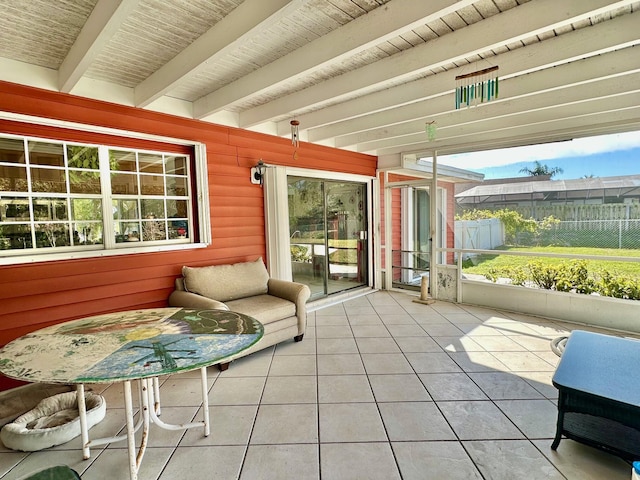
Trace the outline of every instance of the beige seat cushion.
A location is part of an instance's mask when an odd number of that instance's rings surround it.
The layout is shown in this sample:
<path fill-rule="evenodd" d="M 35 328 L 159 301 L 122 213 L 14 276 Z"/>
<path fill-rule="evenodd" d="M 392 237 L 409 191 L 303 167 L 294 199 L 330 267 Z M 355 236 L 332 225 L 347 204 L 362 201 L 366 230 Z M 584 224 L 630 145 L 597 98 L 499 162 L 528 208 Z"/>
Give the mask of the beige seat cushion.
<path fill-rule="evenodd" d="M 218 301 L 223 302 L 267 293 L 269 276 L 261 257 L 253 262 L 245 262 L 228 265 L 221 265 L 202 267 L 192 267 L 184 266 L 182 270 L 185 288 L 189 292 L 195 293 Z"/>
<path fill-rule="evenodd" d="M 260 295 L 249 298 L 235 300 L 226 303 L 230 310 L 248 315 L 258 320 L 263 324 L 268 324 L 288 317 L 295 316 L 296 312 L 295 304 L 287 300 L 277 297 L 269 295 Z"/>

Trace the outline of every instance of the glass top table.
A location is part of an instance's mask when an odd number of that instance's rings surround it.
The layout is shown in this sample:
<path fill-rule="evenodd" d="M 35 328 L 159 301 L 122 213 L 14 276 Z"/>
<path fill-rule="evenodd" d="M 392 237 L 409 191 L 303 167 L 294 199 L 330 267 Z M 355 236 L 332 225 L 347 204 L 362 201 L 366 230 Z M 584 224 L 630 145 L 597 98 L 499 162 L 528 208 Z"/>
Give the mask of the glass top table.
<path fill-rule="evenodd" d="M 259 341 L 263 334 L 263 325 L 251 316 L 224 310 L 203 310 L 183 308 L 157 308 L 110 313 L 57 324 L 25 335 L 5 345 L 0 351 L 0 372 L 11 378 L 31 382 L 77 384 L 78 401 L 84 459 L 89 458 L 89 446 L 124 440 L 124 436 L 88 441 L 84 395 L 84 384 L 123 382 L 131 479 L 136 479 L 147 442 L 149 422 L 154 423 L 163 428 L 173 430 L 202 426 L 206 437 L 209 433 L 208 391 L 206 367 L 226 361 Z M 159 419 L 160 411 L 158 376 L 175 374 L 197 369 L 201 370 L 204 421 L 170 426 Z M 132 380 L 139 381 L 141 407 L 138 422 L 134 427 L 131 388 Z M 134 435 L 143 426 L 143 437 L 137 456 Z"/>

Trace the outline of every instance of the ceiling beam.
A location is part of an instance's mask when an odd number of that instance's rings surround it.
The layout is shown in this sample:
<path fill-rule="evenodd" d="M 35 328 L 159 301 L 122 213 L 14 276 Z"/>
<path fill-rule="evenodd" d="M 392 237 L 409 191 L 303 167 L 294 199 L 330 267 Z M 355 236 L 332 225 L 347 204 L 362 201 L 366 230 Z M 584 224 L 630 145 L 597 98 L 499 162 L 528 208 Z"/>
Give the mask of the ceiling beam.
<path fill-rule="evenodd" d="M 640 94 L 638 89 L 629 90 L 627 84 L 623 82 L 616 82 L 616 84 L 608 83 L 597 90 L 604 95 L 590 100 L 585 100 L 582 92 L 575 93 L 576 100 L 573 96 L 571 91 L 566 91 L 563 98 L 560 92 L 550 92 L 550 98 L 545 99 L 533 98 L 528 98 L 531 108 L 526 111 L 514 111 L 515 102 L 507 102 L 501 105 L 498 112 L 491 115 L 475 112 L 472 121 L 464 123 L 456 122 L 453 116 L 446 125 L 438 129 L 437 140 L 433 142 L 443 144 L 456 142 L 458 138 L 470 135 L 502 130 L 509 131 L 516 127 L 539 124 L 604 112 L 627 109 L 630 105 L 634 105 L 633 99 Z M 424 142 L 426 136 L 424 132 L 358 144 L 357 151 L 364 152 L 373 152 L 400 145 L 407 145 Z M 577 90 L 585 90 L 589 85 L 574 88 Z M 553 104 L 553 98 L 566 100 Z M 640 80 L 640 75 L 636 74 L 632 79 L 636 81 Z M 539 108 L 533 108 L 537 103 Z M 608 96 L 603 94 L 609 92 Z"/>
<path fill-rule="evenodd" d="M 367 93 L 376 88 L 381 89 L 388 81 L 407 81 L 415 76 L 476 55 L 559 28 L 567 26 L 616 7 L 628 4 L 633 0 L 626 0 L 613 5 L 607 0 L 571 0 L 563 3 L 559 9 L 557 0 L 537 0 L 514 8 L 374 63 L 327 80 L 298 92 L 283 96 L 271 102 L 240 113 L 240 126 L 246 128 L 285 114 L 295 114 L 298 110 L 321 107 L 329 101 L 338 101 L 357 92 Z"/>
<path fill-rule="evenodd" d="M 499 98 L 478 108 L 474 107 L 455 110 L 452 94 L 375 114 L 361 118 L 361 124 L 382 126 L 344 135 L 336 134 L 335 147 L 343 148 L 362 143 L 417 133 L 424 134 L 425 121 L 436 121 L 439 129 L 450 121 L 457 123 L 464 123 L 466 117 L 480 115 L 485 118 L 501 110 L 513 113 L 556 105 L 571 97 L 576 102 L 579 98 L 592 99 L 602 95 L 611 95 L 609 91 L 602 92 L 605 80 L 623 75 L 622 81 L 610 82 L 628 90 L 634 84 L 629 75 L 640 71 L 640 56 L 632 47 L 602 56 L 597 56 L 556 67 L 501 81 Z M 582 85 L 586 88 L 576 88 Z"/>
<path fill-rule="evenodd" d="M 383 6 L 340 27 L 228 85 L 221 88 L 197 100 L 194 104 L 194 115 L 198 118 L 202 118 L 251 97 L 261 94 L 267 90 L 299 79 L 304 75 L 311 74 L 330 64 L 335 64 L 368 49 L 471 4 L 476 0 L 440 0 L 425 2 L 410 0 L 393 0 Z"/>
<path fill-rule="evenodd" d="M 515 125 L 509 130 L 499 130 L 488 132 L 476 132 L 465 137 L 461 136 L 449 143 L 442 141 L 431 142 L 425 141 L 418 143 L 403 145 L 380 149 L 375 153 L 379 156 L 394 154 L 416 153 L 423 154 L 436 150 L 440 154 L 463 153 L 511 146 L 528 145 L 565 140 L 587 136 L 636 130 L 640 129 L 640 107 L 634 105 L 624 110 L 620 110 L 592 113 L 572 118 L 560 118 L 533 125 Z"/>
<path fill-rule="evenodd" d="M 232 51 L 237 49 L 246 43 L 258 33 L 269 28 L 305 4 L 309 0 L 246 0 L 176 56 L 135 87 L 134 92 L 136 106 L 144 107 L 165 94 L 186 77 L 195 74 L 221 59 Z"/>
<path fill-rule="evenodd" d="M 381 125 L 397 123 L 397 119 L 390 121 L 389 115 L 395 117 L 393 110 L 440 95 L 454 91 L 453 77 L 459 72 L 464 71 L 463 66 L 443 74 L 433 75 L 423 79 L 364 96 L 297 117 L 303 129 L 308 129 L 308 139 L 313 142 L 320 141 L 340 135 L 369 129 Z M 632 15 L 626 15 L 540 42 L 536 43 L 492 57 L 493 62 L 500 65 L 500 78 L 505 79 L 525 73 L 552 67 L 571 61 L 640 43 L 637 33 L 640 29 L 640 12 Z M 280 136 L 288 133 L 289 126 L 288 122 L 278 122 L 277 131 Z"/>
<path fill-rule="evenodd" d="M 69 93 L 79 81 L 95 59 L 102 51 L 104 47 L 111 39 L 138 4 L 140 0 L 99 0 L 95 6 L 61 65 L 58 72 L 58 87 L 61 92 Z"/>

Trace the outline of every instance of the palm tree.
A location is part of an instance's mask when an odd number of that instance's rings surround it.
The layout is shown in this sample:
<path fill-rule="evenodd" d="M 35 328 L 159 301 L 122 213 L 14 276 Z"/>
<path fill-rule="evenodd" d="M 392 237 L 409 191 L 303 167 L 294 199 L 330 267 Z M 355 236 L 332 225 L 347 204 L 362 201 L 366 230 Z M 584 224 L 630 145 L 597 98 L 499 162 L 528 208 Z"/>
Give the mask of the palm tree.
<path fill-rule="evenodd" d="M 526 167 L 522 168 L 519 172 L 524 173 L 530 176 L 538 176 L 547 175 L 551 178 L 557 174 L 563 173 L 563 169 L 559 167 L 555 167 L 551 168 L 546 165 L 542 164 L 538 161 L 534 161 L 534 168 L 530 168 Z"/>

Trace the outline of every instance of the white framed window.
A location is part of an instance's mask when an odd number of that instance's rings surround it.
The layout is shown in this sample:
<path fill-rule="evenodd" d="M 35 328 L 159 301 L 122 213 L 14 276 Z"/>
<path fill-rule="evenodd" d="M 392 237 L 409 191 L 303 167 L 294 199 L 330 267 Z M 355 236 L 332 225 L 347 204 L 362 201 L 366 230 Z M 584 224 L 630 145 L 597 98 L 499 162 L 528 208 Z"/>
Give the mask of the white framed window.
<path fill-rule="evenodd" d="M 35 260 L 74 258 L 98 255 L 193 247 L 210 241 L 208 209 L 206 183 L 194 181 L 206 168 L 206 159 L 196 157 L 205 155 L 203 146 L 193 145 L 192 154 L 63 141 L 1 134 L 0 139 L 0 262 L 7 263 Z"/>

